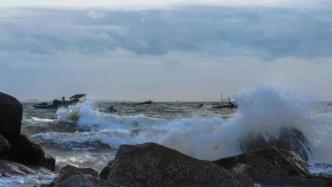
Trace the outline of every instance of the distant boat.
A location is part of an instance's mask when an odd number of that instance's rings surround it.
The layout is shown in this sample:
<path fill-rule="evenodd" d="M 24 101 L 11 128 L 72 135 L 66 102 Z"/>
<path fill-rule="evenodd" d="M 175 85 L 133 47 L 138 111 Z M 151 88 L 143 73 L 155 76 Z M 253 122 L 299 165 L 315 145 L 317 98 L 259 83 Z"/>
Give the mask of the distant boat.
<path fill-rule="evenodd" d="M 140 102 L 142 103 L 138 103 L 135 105 L 148 105 L 153 104 L 153 101 L 151 100 L 147 100 L 149 101 Z"/>
<path fill-rule="evenodd" d="M 224 101 L 223 96 L 221 92 L 221 102 L 213 106 L 213 108 L 217 109 L 222 108 L 238 108 L 238 104 L 234 101 L 233 101 L 228 97 L 226 101 L 225 99 Z"/>
<path fill-rule="evenodd" d="M 63 96 L 62 100 L 59 100 L 55 99 L 51 102 L 45 102 L 33 105 L 35 108 L 44 109 L 58 109 L 60 107 L 66 107 L 72 104 L 77 104 L 75 103 L 81 102 L 86 99 L 85 98 L 86 94 L 76 94 L 72 96 L 71 96 L 69 100 L 67 102 Z"/>

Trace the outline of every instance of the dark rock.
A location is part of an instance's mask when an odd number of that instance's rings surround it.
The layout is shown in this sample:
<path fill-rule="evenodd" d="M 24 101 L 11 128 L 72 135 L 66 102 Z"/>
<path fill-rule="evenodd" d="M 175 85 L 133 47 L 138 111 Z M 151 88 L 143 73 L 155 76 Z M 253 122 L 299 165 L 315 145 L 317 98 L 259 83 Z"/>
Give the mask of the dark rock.
<path fill-rule="evenodd" d="M 11 151 L 11 146 L 9 142 L 0 134 L 0 157 L 5 154 L 9 153 L 10 149 Z"/>
<path fill-rule="evenodd" d="M 245 164 L 239 163 L 233 170 L 236 176 L 238 177 L 236 177 L 242 184 L 246 184 L 244 185 L 250 187 L 254 186 L 254 182 L 255 183 L 252 177 L 250 176 L 258 176 L 259 174 L 250 166 Z"/>
<path fill-rule="evenodd" d="M 42 187 L 73 187 L 71 186 L 80 187 L 99 187 L 108 186 L 108 187 L 112 186 L 111 184 L 98 178 L 98 172 L 90 168 L 79 168 L 71 165 L 67 165 L 60 170 L 59 173 L 58 177 L 56 177 L 52 183 L 42 185 Z"/>
<path fill-rule="evenodd" d="M 145 143 L 147 144 L 133 145 L 122 145 L 118 151 L 115 158 L 102 175 L 102 177 L 111 183 L 116 186 L 222 186 L 230 186 L 234 187 L 239 186 L 246 186 L 238 180 L 234 174 L 229 171 L 210 162 L 198 160 L 166 147 L 153 143 Z M 106 177 L 106 173 L 109 175 Z"/>
<path fill-rule="evenodd" d="M 280 176 L 263 176 L 259 178 L 255 181 L 255 182 L 260 184 L 264 186 L 279 186 L 298 187 L 328 187 L 325 181 L 320 179 L 312 179 L 296 177 Z"/>
<path fill-rule="evenodd" d="M 48 156 L 46 158 L 44 152 L 41 146 L 30 141 L 25 135 L 21 134 L 21 124 L 23 109 L 22 104 L 18 100 L 13 97 L 6 94 L 0 92 L 0 154 L 0 158 L 17 162 L 29 165 L 38 166 L 43 166 L 54 171 L 55 167 L 55 159 Z"/>
<path fill-rule="evenodd" d="M 34 172 L 35 171 L 19 163 L 14 162 L 0 159 L 0 176 L 3 177 L 8 177 L 14 175 L 22 175 L 33 174 Z"/>
<path fill-rule="evenodd" d="M 90 175 L 96 177 L 98 176 L 98 172 L 95 170 L 91 168 L 81 168 L 71 165 L 67 165 L 63 167 L 60 171 L 60 173 L 70 173 L 81 174 L 85 174 Z"/>
<path fill-rule="evenodd" d="M 244 175 L 248 175 L 252 180 L 257 178 L 261 176 L 262 174 L 257 171 L 256 169 L 249 165 L 247 164 L 239 163 L 232 169 L 235 173 Z"/>
<path fill-rule="evenodd" d="M 332 176 L 324 175 L 320 175 L 316 176 L 312 176 L 308 178 L 319 179 L 325 181 L 327 185 L 327 187 L 332 187 Z"/>
<path fill-rule="evenodd" d="M 55 171 L 56 169 L 56 161 L 54 157 L 53 159 L 53 157 L 49 155 L 45 155 L 44 158 L 43 158 L 40 160 L 38 165 L 46 168 L 52 171 Z"/>
<path fill-rule="evenodd" d="M 11 142 L 12 147 L 9 158 L 8 159 L 13 161 L 25 164 L 38 165 L 40 164 L 41 160 L 45 158 L 45 154 L 41 147 L 39 145 L 32 142 L 24 135 L 21 134 L 12 139 L 7 139 Z"/>
<path fill-rule="evenodd" d="M 232 169 L 236 171 L 245 170 L 245 172 L 243 171 L 240 173 L 246 173 L 255 179 L 261 175 L 282 176 L 307 176 L 307 171 L 305 166 L 305 162 L 299 157 L 295 157 L 298 155 L 285 151 L 281 152 L 273 147 L 272 148 L 268 148 L 251 153 L 247 153 L 214 161 L 212 162 L 227 169 Z"/>
<path fill-rule="evenodd" d="M 103 168 L 99 175 L 99 177 L 105 180 L 107 180 L 108 177 L 110 173 L 112 167 L 113 161 L 110 161 L 107 165 L 107 166 Z"/>
<path fill-rule="evenodd" d="M 253 137 L 248 137 L 242 142 L 241 147 L 244 152 L 253 152 L 264 148 L 271 147 L 276 147 L 279 149 L 287 150 L 288 151 L 292 151 L 296 153 L 306 161 L 308 160 L 310 154 L 311 154 L 308 141 L 307 140 L 302 132 L 294 128 L 282 128 L 281 127 L 280 132 L 278 137 L 271 136 L 270 135 L 268 139 L 266 139 L 261 135 L 260 135 Z"/>
<path fill-rule="evenodd" d="M 249 170 L 251 172 L 243 172 L 248 174 L 254 179 L 263 174 L 282 176 L 288 176 L 288 175 L 287 171 L 278 165 L 270 162 L 263 158 L 263 157 L 252 154 L 244 154 L 237 156 L 223 159 L 213 162 L 220 166 L 224 167 L 227 169 L 234 169 L 240 163 L 250 166 L 250 168 L 245 168 L 245 171 Z"/>
<path fill-rule="evenodd" d="M 15 98 L 6 94 L 0 92 L 0 134 L 1 134 L 6 138 L 14 137 L 20 134 L 21 130 L 21 124 L 23 109 L 22 104 Z"/>
<path fill-rule="evenodd" d="M 309 165 L 297 154 L 292 151 L 288 151 L 281 149 L 279 150 L 275 147 L 269 147 L 271 148 L 267 148 L 254 152 L 254 154 L 258 155 L 263 157 L 269 161 L 280 166 L 287 171 L 288 175 L 291 176 L 308 176 L 309 174 L 308 167 Z"/>

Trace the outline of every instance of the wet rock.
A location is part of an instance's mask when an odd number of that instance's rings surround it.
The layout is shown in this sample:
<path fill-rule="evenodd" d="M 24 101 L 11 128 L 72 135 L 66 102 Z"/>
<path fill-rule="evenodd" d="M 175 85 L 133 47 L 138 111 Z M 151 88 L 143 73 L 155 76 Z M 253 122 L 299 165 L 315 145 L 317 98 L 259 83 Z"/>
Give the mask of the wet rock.
<path fill-rule="evenodd" d="M 249 165 L 248 164 L 238 163 L 232 170 L 236 173 L 242 175 L 247 175 L 249 176 L 251 180 L 255 179 L 261 176 L 262 174 L 257 171 L 256 169 Z"/>
<path fill-rule="evenodd" d="M 240 163 L 234 168 L 233 167 L 233 171 L 235 174 L 237 179 L 243 184 L 245 184 L 246 187 L 250 187 L 254 186 L 254 182 L 255 183 L 252 177 L 250 176 L 255 176 L 259 174 L 254 170 L 251 166 Z"/>
<path fill-rule="evenodd" d="M 64 173 L 81 174 L 85 174 L 90 175 L 96 177 L 98 176 L 98 172 L 95 170 L 91 168 L 81 168 L 71 165 L 67 165 L 63 167 L 60 171 L 60 173 Z"/>
<path fill-rule="evenodd" d="M 8 177 L 14 175 L 22 175 L 33 174 L 34 172 L 35 171 L 31 169 L 26 166 L 22 165 L 22 164 L 10 161 L 0 159 L 0 173 L 1 177 Z"/>
<path fill-rule="evenodd" d="M 278 137 L 270 136 L 267 138 L 265 138 L 261 135 L 260 135 L 253 137 L 247 137 L 242 143 L 241 147 L 244 152 L 253 152 L 264 148 L 271 147 L 277 147 L 278 149 L 282 149 L 288 151 L 292 151 L 296 153 L 302 158 L 306 161 L 308 160 L 310 154 L 311 154 L 308 141 L 307 140 L 302 132 L 294 128 L 281 128 L 280 133 Z"/>
<path fill-rule="evenodd" d="M 308 172 L 307 172 L 305 163 L 300 157 L 296 157 L 297 155 L 290 152 L 285 151 L 281 152 L 274 147 L 270 148 L 266 148 L 255 152 L 243 154 L 231 157 L 221 159 L 213 162 L 214 163 L 227 169 L 231 169 L 236 171 L 240 171 L 240 173 L 246 173 L 255 179 L 263 175 L 280 176 L 307 176 Z"/>
<path fill-rule="evenodd" d="M 309 172 L 308 169 L 309 165 L 297 154 L 292 151 L 282 150 L 284 149 L 278 149 L 275 147 L 269 147 L 271 148 L 267 148 L 254 152 L 254 154 L 258 155 L 263 157 L 272 163 L 276 164 L 280 166 L 287 171 L 288 175 L 291 176 L 309 176 Z"/>
<path fill-rule="evenodd" d="M 38 165 L 46 168 L 52 171 L 55 171 L 56 169 L 56 161 L 54 157 L 53 159 L 53 157 L 49 155 L 46 155 L 40 160 Z"/>
<path fill-rule="evenodd" d="M 45 158 L 45 154 L 43 150 L 39 145 L 32 142 L 24 135 L 20 134 L 22 135 L 18 135 L 13 139 L 9 139 L 10 142 L 12 146 L 12 148 L 9 156 L 8 159 L 13 161 L 25 164 L 38 165 L 39 165 L 41 160 Z"/>
<path fill-rule="evenodd" d="M 99 175 L 99 177 L 105 180 L 107 180 L 108 177 L 110 173 L 112 167 L 113 161 L 110 161 L 107 165 L 107 166 L 103 168 Z"/>
<path fill-rule="evenodd" d="M 198 160 L 166 147 L 153 143 L 145 143 L 147 144 L 131 145 L 122 145 L 118 151 L 115 158 L 111 164 L 106 167 L 110 167 L 102 171 L 104 171 L 101 177 L 116 186 L 222 186 L 230 186 L 234 187 L 239 186 L 246 186 L 240 182 L 233 173 L 225 169 L 207 161 Z"/>
<path fill-rule="evenodd" d="M 0 157 L 3 159 L 9 160 L 21 163 L 28 165 L 39 166 L 43 166 L 51 170 L 55 170 L 55 159 L 48 156 L 45 157 L 45 154 L 41 146 L 30 141 L 25 135 L 21 134 L 21 124 L 23 109 L 22 104 L 15 98 L 6 94 L 0 92 L 0 153 Z"/>
<path fill-rule="evenodd" d="M 21 130 L 21 124 L 23 109 L 22 104 L 15 98 L 4 93 L 0 93 L 0 134 L 4 136 L 6 138 L 14 137 L 20 134 Z"/>
<path fill-rule="evenodd" d="M 1 135 L 0 136 L 0 156 L 9 153 L 10 149 L 11 151 L 11 146 L 9 142 Z"/>
<path fill-rule="evenodd" d="M 105 181 L 101 180 L 98 176 L 98 172 L 90 168 L 79 168 L 71 165 L 67 165 L 60 170 L 59 173 L 58 177 L 56 177 L 52 183 L 42 185 L 42 187 L 73 187 L 71 186 L 80 187 L 99 187 L 108 186 L 108 187 L 112 186 L 111 184 Z"/>

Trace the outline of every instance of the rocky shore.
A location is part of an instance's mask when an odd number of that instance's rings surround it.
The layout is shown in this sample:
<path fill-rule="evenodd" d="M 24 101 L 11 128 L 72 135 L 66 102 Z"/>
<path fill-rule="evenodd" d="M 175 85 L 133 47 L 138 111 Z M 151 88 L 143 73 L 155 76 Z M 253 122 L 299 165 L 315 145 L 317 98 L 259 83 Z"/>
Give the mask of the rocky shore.
<path fill-rule="evenodd" d="M 32 142 L 23 134 L 21 134 L 21 124 L 23 109 L 22 104 L 15 98 L 6 94 L 0 92 L 0 166 L 1 164 L 0 175 L 5 176 L 19 174 L 21 175 L 34 173 L 34 171 L 44 168 L 55 171 L 55 159 L 50 156 L 45 154 L 43 150 L 39 145 Z"/>
<path fill-rule="evenodd" d="M 16 98 L 0 92 L 0 173 L 1 177 L 32 175 L 38 171 L 49 170 L 57 172 L 57 176 L 50 184 L 39 184 L 44 187 L 70 187 L 125 186 L 208 186 L 241 187 L 262 186 L 325 187 L 332 186 L 332 176 L 324 175 L 312 175 L 308 170 L 309 165 L 307 161 L 311 153 L 309 144 L 302 132 L 293 128 L 286 128 L 280 129 L 280 135 L 276 138 L 271 137 L 268 142 L 261 136 L 244 137 L 241 146 L 244 154 L 234 156 L 213 161 L 198 160 L 167 147 L 153 143 L 148 143 L 136 145 L 122 145 L 118 150 L 114 159 L 109 162 L 100 173 L 90 168 L 80 168 L 70 165 L 57 169 L 54 158 L 45 154 L 42 148 L 28 139 L 25 135 L 21 134 L 21 124 L 23 108 L 20 102 Z"/>

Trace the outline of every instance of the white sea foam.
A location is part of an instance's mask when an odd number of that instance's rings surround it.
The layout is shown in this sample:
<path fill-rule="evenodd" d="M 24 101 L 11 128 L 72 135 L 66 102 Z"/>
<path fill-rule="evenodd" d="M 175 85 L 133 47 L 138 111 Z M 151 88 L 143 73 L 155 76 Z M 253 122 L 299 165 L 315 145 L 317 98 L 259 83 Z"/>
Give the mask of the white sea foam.
<path fill-rule="evenodd" d="M 36 117 L 31 117 L 32 120 L 38 122 L 53 122 L 56 120 L 54 119 L 40 118 Z"/>
<path fill-rule="evenodd" d="M 8 177 L 0 177 L 0 186 L 3 187 L 26 187 L 37 186 L 41 184 L 49 183 L 54 179 L 56 175 L 52 173 L 39 173 L 39 172 L 32 175 L 21 176 L 15 175 Z"/>
<path fill-rule="evenodd" d="M 314 102 L 305 97 L 300 97 L 296 94 L 284 92 L 277 89 L 269 88 L 260 88 L 251 92 L 243 93 L 237 96 L 237 101 L 239 105 L 239 110 L 230 119 L 223 119 L 219 117 L 196 117 L 181 119 L 166 120 L 150 118 L 144 115 L 124 116 L 103 113 L 93 109 L 92 105 L 88 103 L 79 104 L 68 108 L 58 110 L 57 114 L 59 120 L 69 120 L 78 119 L 77 123 L 84 132 L 69 133 L 71 134 L 50 132 L 38 135 L 45 139 L 55 141 L 62 143 L 71 142 L 80 142 L 99 141 L 110 145 L 116 147 L 122 144 L 131 144 L 142 143 L 152 141 L 171 147 L 197 158 L 210 160 L 241 153 L 240 146 L 240 141 L 247 136 L 255 134 L 271 135 L 278 136 L 279 129 L 282 127 L 293 127 L 302 131 L 307 138 L 311 146 L 313 153 L 312 162 L 321 162 L 332 163 L 332 158 L 330 138 L 332 131 L 332 127 L 327 117 L 323 115 L 314 115 L 312 111 Z"/>
<path fill-rule="evenodd" d="M 86 103 L 79 103 L 75 105 L 72 105 L 67 108 L 61 108 L 56 112 L 57 116 L 60 121 L 77 121 L 77 124 L 81 127 L 93 131 L 97 131 L 109 129 L 109 130 L 118 129 L 129 129 L 133 128 L 138 127 L 142 128 L 150 125 L 164 121 L 164 120 L 160 119 L 150 118 L 142 114 L 140 115 L 125 116 L 121 116 L 113 114 L 109 114 L 101 112 L 97 110 L 93 109 L 91 101 Z"/>

